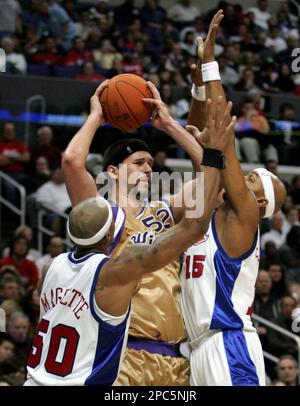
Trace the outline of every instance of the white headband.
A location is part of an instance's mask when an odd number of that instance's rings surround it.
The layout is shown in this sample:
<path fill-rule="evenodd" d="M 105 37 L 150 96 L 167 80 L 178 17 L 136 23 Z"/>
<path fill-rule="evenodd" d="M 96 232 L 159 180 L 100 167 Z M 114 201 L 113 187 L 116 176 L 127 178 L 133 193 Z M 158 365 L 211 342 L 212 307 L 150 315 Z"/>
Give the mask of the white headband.
<path fill-rule="evenodd" d="M 258 168 L 253 170 L 254 172 L 258 174 L 262 182 L 265 197 L 268 201 L 268 203 L 265 209 L 265 215 L 262 217 L 265 218 L 269 217 L 273 215 L 275 210 L 275 196 L 273 183 L 271 177 L 276 178 L 276 176 L 265 168 Z"/>
<path fill-rule="evenodd" d="M 103 197 L 99 196 L 97 196 L 97 202 L 100 207 L 102 202 L 108 209 L 108 217 L 106 222 L 103 226 L 94 236 L 87 238 L 84 239 L 75 237 L 71 234 L 69 227 L 69 220 L 68 218 L 67 225 L 67 230 L 70 237 L 73 242 L 78 245 L 83 246 L 87 246 L 95 244 L 101 240 L 106 234 L 110 227 L 113 219 L 113 215 L 112 210 L 110 205 Z"/>

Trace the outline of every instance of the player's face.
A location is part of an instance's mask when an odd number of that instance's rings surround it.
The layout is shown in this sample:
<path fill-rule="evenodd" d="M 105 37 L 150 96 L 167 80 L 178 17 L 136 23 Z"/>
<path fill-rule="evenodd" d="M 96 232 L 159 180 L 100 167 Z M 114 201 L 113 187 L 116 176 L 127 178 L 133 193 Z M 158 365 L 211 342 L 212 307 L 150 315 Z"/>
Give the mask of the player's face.
<path fill-rule="evenodd" d="M 245 180 L 249 190 L 251 190 L 255 195 L 256 197 L 260 196 L 258 197 L 264 196 L 264 191 L 262 183 L 259 175 L 255 172 L 251 171 L 245 176 Z"/>
<path fill-rule="evenodd" d="M 149 153 L 145 151 L 138 151 L 127 157 L 123 162 L 123 164 L 126 164 L 126 171 L 120 170 L 119 173 L 119 181 L 124 182 L 126 181 L 129 192 L 134 186 L 141 190 L 150 189 L 152 174 L 153 157 Z M 127 176 L 126 180 L 123 178 Z"/>

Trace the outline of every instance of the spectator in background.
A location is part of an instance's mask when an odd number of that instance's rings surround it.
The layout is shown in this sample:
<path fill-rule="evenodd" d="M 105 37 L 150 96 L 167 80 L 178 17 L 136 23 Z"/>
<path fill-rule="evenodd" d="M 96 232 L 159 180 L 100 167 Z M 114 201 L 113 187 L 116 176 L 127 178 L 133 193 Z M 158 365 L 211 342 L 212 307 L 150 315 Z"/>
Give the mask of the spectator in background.
<path fill-rule="evenodd" d="M 256 285 L 254 305 L 254 312 L 258 315 L 268 320 L 276 318 L 278 314 L 277 301 L 271 296 L 272 285 L 272 281 L 270 276 L 268 272 L 264 270 L 260 270 L 256 281 Z M 255 323 L 259 337 L 261 341 L 264 349 L 267 345 L 267 336 L 268 330 L 265 326 Z"/>
<path fill-rule="evenodd" d="M 37 202 L 49 209 L 59 213 L 63 213 L 71 207 L 71 203 L 67 192 L 66 185 L 64 179 L 63 171 L 60 169 L 56 169 L 53 173 L 50 181 L 44 184 L 37 190 L 36 194 L 36 198 Z"/>
<path fill-rule="evenodd" d="M 282 355 L 279 360 L 276 366 L 276 370 L 277 374 L 279 380 L 285 384 L 287 386 L 297 386 L 298 366 L 297 362 L 293 356 L 289 355 Z"/>
<path fill-rule="evenodd" d="M 89 81 L 96 81 L 98 82 L 103 80 L 104 78 L 102 74 L 98 73 L 95 71 L 93 62 L 85 62 L 82 67 L 82 73 L 81 73 L 75 77 L 76 80 Z"/>
<path fill-rule="evenodd" d="M 268 11 L 268 1 L 266 0 L 258 0 L 257 2 L 257 6 L 248 8 L 247 11 L 249 13 L 253 13 L 254 15 L 254 23 L 261 29 L 265 31 L 267 31 L 269 27 L 268 26 L 268 21 L 270 20 L 271 16 L 271 15 Z"/>
<path fill-rule="evenodd" d="M 79 12 L 77 10 L 76 4 L 73 3 L 77 3 L 77 0 L 62 0 L 62 7 L 64 8 L 68 15 L 72 20 L 72 21 L 76 22 L 79 20 L 80 16 Z"/>
<path fill-rule="evenodd" d="M 274 262 L 269 264 L 267 270 L 271 278 L 272 282 L 271 296 L 277 301 L 285 294 L 287 293 L 287 288 L 285 280 L 285 274 L 283 265 L 279 262 Z"/>
<path fill-rule="evenodd" d="M 300 226 L 299 217 L 299 212 L 297 208 L 295 207 L 291 207 L 284 212 L 284 217 L 283 221 L 282 232 L 286 237 L 290 230 L 293 226 Z"/>
<path fill-rule="evenodd" d="M 12 38 L 7 37 L 2 39 L 1 45 L 5 52 L 6 56 L 6 71 L 7 73 L 16 74 L 26 74 L 27 68 L 27 63 L 25 58 L 23 54 L 16 52 L 15 51 L 15 40 Z"/>
<path fill-rule="evenodd" d="M 150 37 L 152 42 L 156 43 L 160 43 L 162 31 L 163 23 L 166 16 L 166 10 L 160 7 L 157 0 L 145 0 L 143 6 L 140 11 L 140 18 L 142 23 L 144 27 L 144 31 L 148 33 Z"/>
<path fill-rule="evenodd" d="M 140 13 L 140 9 L 139 8 L 135 6 L 135 0 L 125 0 L 121 5 L 115 8 L 114 13 L 114 20 L 118 30 L 119 28 L 122 32 L 126 31 L 127 27 L 131 25 L 133 23 L 134 19 L 138 18 Z"/>
<path fill-rule="evenodd" d="M 16 357 L 10 358 L 3 362 L 1 367 L 0 374 L 0 381 L 2 385 L 13 386 L 21 386 L 24 384 L 26 377 L 26 373 L 24 365 L 24 361 L 19 360 L 17 355 Z"/>
<path fill-rule="evenodd" d="M 180 0 L 173 4 L 168 11 L 168 17 L 176 23 L 176 24 L 179 28 L 184 27 L 188 25 L 191 25 L 195 18 L 201 15 L 200 8 L 195 6 L 196 5 L 191 4 L 191 0 Z"/>
<path fill-rule="evenodd" d="M 275 88 L 278 88 L 279 92 L 287 93 L 291 93 L 293 92 L 295 88 L 295 84 L 293 79 L 292 72 L 290 66 L 286 63 L 282 63 L 280 66 L 279 71 L 279 75 L 277 79 L 275 80 L 274 85 Z"/>
<path fill-rule="evenodd" d="M 280 137 L 278 149 L 280 154 L 281 163 L 285 165 L 298 165 L 299 160 L 300 146 L 299 136 L 296 134 L 298 129 L 293 126 L 297 126 L 296 113 L 294 108 L 292 104 L 288 103 L 283 103 L 280 107 L 280 112 L 279 123 L 279 127 L 275 128 L 279 134 L 275 137 Z"/>
<path fill-rule="evenodd" d="M 123 59 L 122 55 L 118 52 L 112 44 L 110 39 L 105 39 L 101 41 L 100 49 L 97 49 L 93 50 L 93 55 L 96 63 L 103 69 L 108 70 L 112 69 L 114 61 L 119 60 L 121 61 Z"/>
<path fill-rule="evenodd" d="M 40 309 L 40 296 L 37 288 L 30 288 L 20 302 L 20 304 L 24 313 L 29 317 L 30 323 L 30 330 L 29 334 L 32 338 L 33 337 L 36 331 L 37 326 L 39 321 Z"/>
<path fill-rule="evenodd" d="M 253 89 L 257 89 L 258 87 L 256 83 L 255 76 L 254 72 L 250 69 L 247 68 L 243 70 L 241 74 L 241 77 L 238 83 L 234 86 L 235 90 L 248 92 L 249 91 Z"/>
<path fill-rule="evenodd" d="M 254 312 L 260 316 L 269 320 L 277 317 L 278 313 L 277 303 L 274 299 L 271 294 L 272 288 L 272 280 L 270 274 L 264 270 L 260 270 L 257 277 L 256 286 L 254 306 Z"/>
<path fill-rule="evenodd" d="M 236 85 L 239 81 L 240 78 L 238 73 L 231 67 L 227 64 L 227 61 L 225 57 L 221 55 L 218 59 L 220 75 L 221 76 L 222 84 L 228 87 Z"/>
<path fill-rule="evenodd" d="M 23 142 L 16 140 L 16 132 L 15 125 L 12 123 L 6 122 L 3 127 L 3 135 L 0 141 L 0 170 L 1 170 L 15 180 L 23 185 L 26 183 L 27 177 L 25 173 L 25 165 L 30 159 L 30 155 L 27 146 Z M 9 201 L 13 203 L 17 203 L 19 195 L 17 189 L 8 182 L 4 181 L 6 196 Z M 16 215 L 12 214 L 12 221 L 15 221 L 15 216 Z"/>
<path fill-rule="evenodd" d="M 81 37 L 83 41 L 86 41 L 90 34 L 92 30 L 93 23 L 90 18 L 90 15 L 88 11 L 82 11 L 80 15 L 80 19 L 77 23 L 76 21 L 77 30 L 78 28 L 80 39 Z"/>
<path fill-rule="evenodd" d="M 109 4 L 108 0 L 97 0 L 95 5 L 96 6 L 89 9 L 89 16 L 91 20 L 100 20 L 107 19 L 111 25 L 114 23 L 114 13 L 113 9 Z"/>
<path fill-rule="evenodd" d="M 60 237 L 51 237 L 47 249 L 47 254 L 46 254 L 39 259 L 36 263 L 36 264 L 38 268 L 40 277 L 41 277 L 42 273 L 42 270 L 44 266 L 49 260 L 54 258 L 64 252 L 66 247 L 64 242 L 62 238 Z"/>
<path fill-rule="evenodd" d="M 6 300 L 13 300 L 18 302 L 21 298 L 22 294 L 22 287 L 21 282 L 17 275 L 16 275 L 5 273 L 5 275 L 1 274 L 0 279 L 0 305 Z"/>
<path fill-rule="evenodd" d="M 33 236 L 33 232 L 32 230 L 29 226 L 25 225 L 20 225 L 22 226 L 17 227 L 14 232 L 14 237 L 16 237 L 21 236 L 27 238 L 27 239 L 31 245 L 32 243 Z M 26 257 L 28 259 L 32 261 L 36 261 L 37 260 L 41 257 L 41 253 L 35 249 L 31 247 L 30 248 Z M 3 250 L 2 255 L 5 256 L 9 255 L 9 247 L 8 247 Z"/>
<path fill-rule="evenodd" d="M 34 262 L 26 258 L 30 248 L 30 244 L 27 238 L 22 236 L 18 236 L 13 239 L 11 244 L 9 256 L 4 257 L 0 259 L 0 267 L 4 265 L 11 265 L 15 267 L 19 272 L 19 274 L 23 281 L 24 287 L 36 287 L 38 280 L 38 272 L 36 266 Z"/>
<path fill-rule="evenodd" d="M 1 0 L 0 5 L 1 5 L 0 22 L 0 38 L 11 36 L 17 32 L 21 33 L 22 29 L 22 25 L 21 16 L 22 10 L 20 5 L 18 1 L 14 0 Z"/>
<path fill-rule="evenodd" d="M 35 169 L 33 174 L 34 175 L 29 178 L 27 183 L 26 186 L 26 190 L 28 197 L 35 192 L 41 186 L 45 183 L 50 180 L 51 173 L 48 162 L 47 158 L 42 156 L 39 156 L 35 161 Z"/>
<path fill-rule="evenodd" d="M 300 287 L 300 252 L 298 252 L 296 260 L 295 266 L 287 269 L 286 274 L 286 280 L 288 285 L 298 284 Z M 298 291 L 298 289 L 296 286 L 296 290 Z M 300 299 L 300 294 L 299 297 L 297 300 Z"/>
<path fill-rule="evenodd" d="M 29 336 L 30 330 L 30 322 L 28 316 L 22 312 L 16 312 L 12 313 L 7 321 L 7 332 L 12 338 L 14 342 L 15 346 L 15 351 L 17 358 L 21 361 L 22 365 L 26 365 L 26 362 L 31 348 L 32 342 L 32 337 Z"/>
<path fill-rule="evenodd" d="M 12 358 L 14 355 L 14 351 L 15 347 L 13 339 L 7 334 L 5 333 L 1 333 L 0 336 L 0 372 L 2 363 L 8 359 Z"/>
<path fill-rule="evenodd" d="M 289 268 L 293 268 L 297 267 L 297 260 L 300 250 L 300 226 L 293 226 L 288 233 L 286 238 L 286 242 L 280 249 L 279 253 L 281 262 L 289 269 Z"/>
<path fill-rule="evenodd" d="M 59 65 L 63 64 L 64 60 L 63 56 L 59 54 L 56 44 L 56 41 L 54 37 L 50 36 L 49 36 L 45 38 L 45 39 L 40 50 L 33 55 L 32 55 L 31 59 L 32 63 L 37 64 L 58 65 Z"/>
<path fill-rule="evenodd" d="M 271 353 L 273 353 L 277 356 L 284 354 L 289 354 L 297 358 L 297 346 L 294 340 L 274 330 L 270 330 L 268 333 L 268 343 Z M 299 332 L 297 333 L 292 330 L 292 325 L 293 321 L 292 314 L 297 305 L 296 301 L 291 295 L 286 295 L 281 298 L 280 311 L 278 317 L 271 320 L 272 322 L 288 331 L 298 335 L 300 335 Z"/>
<path fill-rule="evenodd" d="M 10 176 L 15 180 L 21 183 L 23 183 L 26 178 L 25 173 L 25 164 L 30 160 L 30 155 L 27 146 L 23 142 L 16 140 L 16 129 L 14 123 L 6 122 L 3 127 L 3 131 L 2 140 L 0 140 L 0 166 L 1 170 Z"/>
<path fill-rule="evenodd" d="M 270 130 L 269 124 L 265 117 L 261 116 L 255 108 L 253 102 L 246 101 L 242 106 L 241 110 L 242 114 L 238 119 L 236 125 L 237 138 L 236 143 L 238 150 L 238 154 L 239 158 L 245 157 L 245 162 L 260 163 L 262 156 L 262 151 L 266 160 L 274 159 L 278 163 L 278 154 L 276 148 L 270 143 L 269 138 L 266 139 L 265 135 L 267 135 Z"/>
<path fill-rule="evenodd" d="M 282 212 L 279 212 L 274 215 L 273 216 L 271 222 L 271 230 L 261 236 L 261 249 L 265 248 L 266 241 L 267 242 L 272 240 L 278 249 L 282 246 L 285 241 L 285 236 L 283 233 L 283 222 L 284 216 Z"/>
<path fill-rule="evenodd" d="M 61 151 L 56 147 L 52 145 L 53 136 L 53 132 L 50 126 L 43 126 L 38 129 L 37 134 L 37 145 L 31 149 L 31 170 L 33 171 L 35 167 L 37 158 L 40 157 L 44 157 L 47 159 L 49 166 L 51 170 L 55 170 L 61 166 Z"/>
<path fill-rule="evenodd" d="M 37 25 L 37 31 L 40 38 L 46 33 L 47 33 L 56 38 L 57 45 L 61 46 L 62 50 L 66 52 L 71 48 L 72 42 L 79 34 L 78 30 L 75 24 L 68 15 L 67 13 L 59 4 L 55 3 L 49 4 L 45 1 L 41 1 L 38 6 L 38 12 L 40 15 Z"/>
<path fill-rule="evenodd" d="M 287 44 L 285 40 L 279 35 L 277 25 L 271 25 L 269 31 L 269 35 L 266 40 L 265 44 L 267 48 L 272 48 L 272 49 L 276 55 L 277 54 L 287 48 Z"/>
<path fill-rule="evenodd" d="M 73 47 L 70 49 L 65 57 L 65 65 L 70 66 L 82 66 L 85 62 L 89 61 L 92 62 L 94 61 L 94 57 L 92 52 L 88 49 L 86 49 L 84 41 L 79 37 L 75 37 L 73 41 Z"/>
<path fill-rule="evenodd" d="M 279 251 L 276 246 L 276 244 L 272 241 L 268 241 L 265 245 L 264 249 L 261 253 L 260 264 L 260 268 L 263 269 L 267 269 L 270 263 L 277 262 L 279 261 Z"/>

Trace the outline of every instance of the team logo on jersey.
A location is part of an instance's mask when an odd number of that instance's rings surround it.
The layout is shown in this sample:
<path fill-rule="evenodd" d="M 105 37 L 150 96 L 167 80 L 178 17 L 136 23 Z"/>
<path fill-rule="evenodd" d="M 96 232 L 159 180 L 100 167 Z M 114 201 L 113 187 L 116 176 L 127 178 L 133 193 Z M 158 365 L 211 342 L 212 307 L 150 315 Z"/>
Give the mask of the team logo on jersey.
<path fill-rule="evenodd" d="M 206 241 L 207 241 L 208 237 L 209 239 L 209 234 L 205 234 L 205 235 L 200 237 L 200 238 L 196 243 L 192 244 L 196 246 L 198 245 Z"/>
<path fill-rule="evenodd" d="M 130 237 L 129 240 L 132 244 L 136 245 L 137 244 L 144 244 L 149 245 L 153 244 L 154 241 L 156 237 L 156 235 L 150 231 L 146 231 L 144 232 L 140 232 Z"/>

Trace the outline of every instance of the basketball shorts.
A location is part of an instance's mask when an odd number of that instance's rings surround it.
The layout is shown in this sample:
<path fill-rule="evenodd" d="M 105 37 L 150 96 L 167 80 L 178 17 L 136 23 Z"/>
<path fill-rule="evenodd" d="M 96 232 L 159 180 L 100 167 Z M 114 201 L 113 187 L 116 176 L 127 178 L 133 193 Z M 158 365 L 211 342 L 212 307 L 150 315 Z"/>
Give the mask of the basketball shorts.
<path fill-rule="evenodd" d="M 115 384 L 117 386 L 189 386 L 189 364 L 187 359 L 183 357 L 173 357 L 150 353 L 143 350 L 136 350 L 131 348 L 127 348 L 125 354 L 118 378 Z"/>
<path fill-rule="evenodd" d="M 256 332 L 236 330 L 224 330 L 216 333 L 199 343 L 193 348 L 190 358 L 190 384 L 198 386 L 265 386 L 265 372 L 263 355 L 260 341 Z"/>

